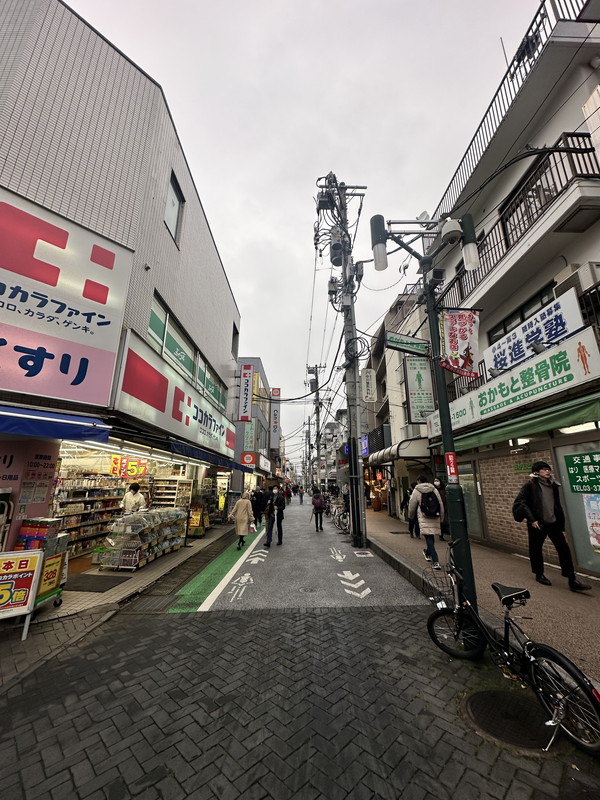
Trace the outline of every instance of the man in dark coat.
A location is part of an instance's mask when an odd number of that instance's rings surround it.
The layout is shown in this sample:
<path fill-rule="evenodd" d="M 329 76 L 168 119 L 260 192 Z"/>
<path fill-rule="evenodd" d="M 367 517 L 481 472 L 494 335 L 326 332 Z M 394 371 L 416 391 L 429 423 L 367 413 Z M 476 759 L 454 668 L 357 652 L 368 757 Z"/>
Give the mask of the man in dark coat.
<path fill-rule="evenodd" d="M 513 505 L 513 514 L 516 519 L 525 519 L 527 523 L 531 569 L 540 584 L 551 585 L 550 580 L 544 575 L 543 545 L 547 536 L 556 549 L 561 567 L 562 575 L 568 579 L 569 587 L 572 591 L 586 591 L 592 587 L 582 583 L 576 577 L 571 552 L 564 534 L 565 519 L 559 496 L 559 485 L 552 477 L 552 468 L 546 461 L 533 462 L 530 478 L 523 486 Z"/>
<path fill-rule="evenodd" d="M 282 545 L 283 532 L 282 523 L 284 517 L 285 499 L 278 486 L 273 486 L 269 494 L 265 511 L 266 521 L 266 540 L 263 546 L 270 548 L 272 539 L 274 524 L 277 523 L 277 534 L 278 538 L 277 545 Z"/>

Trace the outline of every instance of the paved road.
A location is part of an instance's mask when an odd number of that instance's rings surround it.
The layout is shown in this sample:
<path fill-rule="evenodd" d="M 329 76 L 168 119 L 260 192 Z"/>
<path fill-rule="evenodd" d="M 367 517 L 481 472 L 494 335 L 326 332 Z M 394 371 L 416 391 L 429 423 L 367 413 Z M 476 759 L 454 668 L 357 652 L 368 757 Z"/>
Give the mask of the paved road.
<path fill-rule="evenodd" d="M 408 800 L 548 800 L 589 800 L 600 796 L 600 764 L 561 742 L 550 755 L 518 753 L 478 734 L 460 712 L 462 695 L 476 688 L 498 685 L 497 672 L 488 662 L 476 665 L 451 660 L 431 645 L 424 628 L 429 608 L 406 582 L 377 559 L 356 556 L 349 543 L 330 528 L 318 536 L 308 527 L 306 507 L 292 506 L 287 511 L 284 543 L 256 561 L 264 540 L 256 538 L 254 552 L 238 554 L 233 543 L 211 566 L 210 580 L 167 591 L 161 612 L 148 613 L 148 598 L 143 597 L 9 691 L 1 709 L 0 780 L 3 797 L 28 800 L 157 798 L 317 800 L 384 798 Z M 197 599 L 199 609 L 235 564 L 208 612 L 189 610 Z M 254 581 L 232 600 L 236 577 L 249 573 Z M 177 604 L 186 597 L 186 612 Z"/>

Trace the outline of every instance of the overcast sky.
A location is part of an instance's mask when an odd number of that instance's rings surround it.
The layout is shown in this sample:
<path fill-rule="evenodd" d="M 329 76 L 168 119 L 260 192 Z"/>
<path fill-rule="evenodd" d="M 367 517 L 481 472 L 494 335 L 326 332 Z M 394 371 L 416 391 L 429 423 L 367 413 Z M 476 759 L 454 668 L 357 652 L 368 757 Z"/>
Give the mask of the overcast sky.
<path fill-rule="evenodd" d="M 70 0 L 69 5 L 162 86 L 241 314 L 240 355 L 261 357 L 271 386 L 281 386 L 283 398 L 305 394 L 306 364 L 327 364 L 320 381 L 329 375 L 343 325 L 327 304 L 328 256 L 318 263 L 315 282 L 314 236 L 316 179 L 333 171 L 341 182 L 368 186 L 354 250 L 354 260 L 370 259 L 369 217 L 379 212 L 388 218 L 414 218 L 423 210 L 433 213 L 506 70 L 502 41 L 510 61 L 538 9 L 537 0 L 202 0 Z M 387 272 L 376 273 L 368 264 L 356 307 L 357 327 L 371 333 L 402 287 L 398 255 Z M 283 404 L 281 420 L 291 462 L 301 461 L 299 430 L 314 404 Z"/>

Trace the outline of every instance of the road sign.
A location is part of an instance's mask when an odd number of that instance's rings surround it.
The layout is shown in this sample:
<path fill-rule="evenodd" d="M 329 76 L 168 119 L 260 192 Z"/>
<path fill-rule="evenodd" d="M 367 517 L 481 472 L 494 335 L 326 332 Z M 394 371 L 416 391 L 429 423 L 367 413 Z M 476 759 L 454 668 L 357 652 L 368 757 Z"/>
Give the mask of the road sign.
<path fill-rule="evenodd" d="M 429 341 L 393 332 L 386 331 L 385 338 L 385 343 L 386 347 L 415 355 L 426 356 L 429 352 Z"/>

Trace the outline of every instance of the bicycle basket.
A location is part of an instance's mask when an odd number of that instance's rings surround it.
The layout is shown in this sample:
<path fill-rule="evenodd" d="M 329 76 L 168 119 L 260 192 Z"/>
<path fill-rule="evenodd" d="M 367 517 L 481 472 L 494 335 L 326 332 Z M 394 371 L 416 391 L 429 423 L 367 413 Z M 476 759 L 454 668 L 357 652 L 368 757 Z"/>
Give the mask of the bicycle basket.
<path fill-rule="evenodd" d="M 431 567 L 428 567 L 423 570 L 422 577 L 422 592 L 432 603 L 436 608 L 451 607 L 454 605 L 453 587 L 450 577 L 445 570 L 435 570 Z"/>

